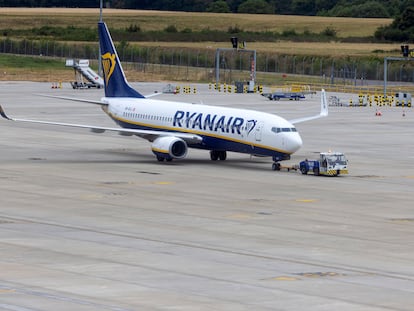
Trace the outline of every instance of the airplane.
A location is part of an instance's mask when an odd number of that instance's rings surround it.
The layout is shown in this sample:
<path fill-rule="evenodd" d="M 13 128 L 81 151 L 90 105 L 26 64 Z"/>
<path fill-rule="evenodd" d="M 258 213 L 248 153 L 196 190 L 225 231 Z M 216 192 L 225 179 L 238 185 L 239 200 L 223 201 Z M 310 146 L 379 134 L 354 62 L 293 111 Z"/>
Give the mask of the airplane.
<path fill-rule="evenodd" d="M 228 151 L 248 154 L 256 156 L 269 157 L 273 159 L 272 170 L 280 170 L 280 161 L 286 160 L 302 146 L 302 140 L 294 124 L 328 116 L 328 111 L 325 90 L 321 91 L 321 110 L 318 115 L 296 119 L 289 121 L 277 115 L 253 110 L 232 108 L 170 101 L 154 99 L 144 96 L 130 86 L 125 76 L 122 66 L 106 23 L 99 21 L 98 27 L 104 82 L 104 88 L 105 96 L 98 101 L 61 96 L 48 96 L 55 98 L 89 103 L 99 105 L 103 110 L 119 127 L 108 127 L 14 118 L 9 117 L 0 105 L 0 115 L 7 120 L 13 121 L 82 128 L 86 128 L 96 133 L 102 133 L 106 131 L 114 131 L 124 135 L 136 135 L 151 142 L 151 149 L 159 162 L 185 158 L 189 148 L 196 148 L 210 151 L 210 159 L 214 161 L 221 160 L 226 160 Z"/>

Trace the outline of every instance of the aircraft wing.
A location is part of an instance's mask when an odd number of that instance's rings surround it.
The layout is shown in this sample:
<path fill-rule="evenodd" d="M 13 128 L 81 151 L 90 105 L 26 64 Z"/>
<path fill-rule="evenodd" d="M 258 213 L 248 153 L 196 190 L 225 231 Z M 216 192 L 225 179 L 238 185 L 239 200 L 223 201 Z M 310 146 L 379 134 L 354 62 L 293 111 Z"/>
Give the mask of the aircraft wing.
<path fill-rule="evenodd" d="M 157 137 L 164 136 L 171 136 L 180 138 L 189 143 L 193 144 L 202 142 L 202 137 L 198 135 L 194 134 L 177 132 L 167 131 L 146 130 L 119 128 L 103 127 L 91 125 L 87 125 L 66 123 L 45 121 L 25 119 L 11 118 L 7 116 L 0 104 L 0 115 L 4 118 L 11 121 L 33 123 L 49 125 L 62 126 L 89 129 L 96 133 L 102 133 L 106 131 L 118 132 L 119 134 L 127 136 L 135 135 L 151 141 L 155 140 Z"/>
<path fill-rule="evenodd" d="M 322 89 L 321 94 L 321 110 L 319 114 L 314 116 L 305 117 L 291 120 L 289 120 L 290 123 L 294 124 L 308 121 L 324 117 L 328 116 L 328 106 L 326 97 L 326 93 L 324 89 Z"/>

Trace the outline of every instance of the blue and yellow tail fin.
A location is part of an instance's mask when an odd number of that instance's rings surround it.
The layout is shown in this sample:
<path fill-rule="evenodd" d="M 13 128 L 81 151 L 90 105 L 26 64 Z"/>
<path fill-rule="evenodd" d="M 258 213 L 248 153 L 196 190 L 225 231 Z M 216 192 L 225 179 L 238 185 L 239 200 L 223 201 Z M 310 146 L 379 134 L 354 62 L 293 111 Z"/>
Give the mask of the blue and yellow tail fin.
<path fill-rule="evenodd" d="M 101 59 L 105 84 L 105 97 L 123 97 L 144 98 L 144 96 L 132 88 L 127 81 L 114 45 L 106 24 L 103 22 L 99 22 L 98 25 L 99 38 L 101 54 Z"/>

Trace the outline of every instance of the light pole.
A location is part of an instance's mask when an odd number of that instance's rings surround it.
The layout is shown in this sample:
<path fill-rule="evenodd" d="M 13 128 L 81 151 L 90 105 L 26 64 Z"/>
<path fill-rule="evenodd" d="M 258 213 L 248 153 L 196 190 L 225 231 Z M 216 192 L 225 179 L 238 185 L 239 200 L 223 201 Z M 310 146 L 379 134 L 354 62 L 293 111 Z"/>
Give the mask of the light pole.
<path fill-rule="evenodd" d="M 99 21 L 102 22 L 102 18 L 103 4 L 103 0 L 100 0 L 100 17 Z"/>
<path fill-rule="evenodd" d="M 101 52 L 100 45 L 99 43 L 98 62 L 98 75 L 102 76 L 102 69 L 101 56 Z M 102 22 L 102 18 L 103 4 L 103 0 L 100 0 L 100 15 L 99 22 Z"/>

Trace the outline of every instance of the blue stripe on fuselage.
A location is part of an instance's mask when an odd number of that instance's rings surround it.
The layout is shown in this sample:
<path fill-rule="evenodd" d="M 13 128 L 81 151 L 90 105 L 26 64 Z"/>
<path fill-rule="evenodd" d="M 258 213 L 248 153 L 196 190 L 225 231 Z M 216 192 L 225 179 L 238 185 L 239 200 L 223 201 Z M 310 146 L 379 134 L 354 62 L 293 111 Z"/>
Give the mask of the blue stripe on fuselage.
<path fill-rule="evenodd" d="M 247 142 L 240 140 L 214 134 L 184 128 L 179 130 L 171 127 L 166 127 L 150 124 L 140 123 L 110 115 L 113 120 L 120 126 L 124 128 L 144 130 L 153 130 L 163 132 L 192 133 L 203 137 L 203 140 L 201 144 L 189 144 L 188 146 L 192 148 L 211 150 L 223 150 L 235 152 L 266 156 L 271 156 L 290 155 L 290 153 L 277 149 L 258 144 L 251 142 Z"/>

